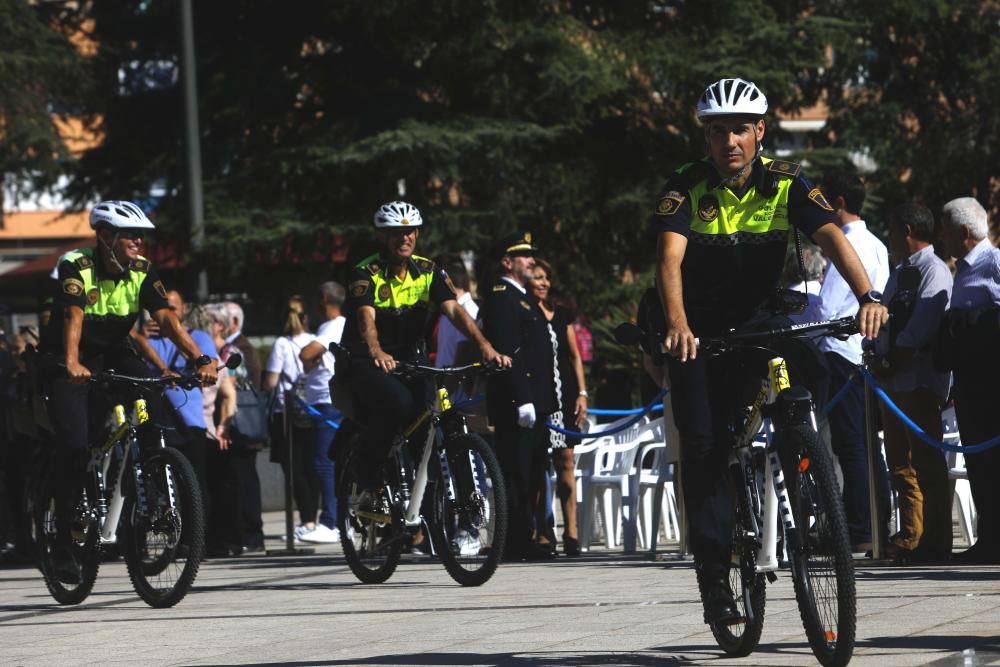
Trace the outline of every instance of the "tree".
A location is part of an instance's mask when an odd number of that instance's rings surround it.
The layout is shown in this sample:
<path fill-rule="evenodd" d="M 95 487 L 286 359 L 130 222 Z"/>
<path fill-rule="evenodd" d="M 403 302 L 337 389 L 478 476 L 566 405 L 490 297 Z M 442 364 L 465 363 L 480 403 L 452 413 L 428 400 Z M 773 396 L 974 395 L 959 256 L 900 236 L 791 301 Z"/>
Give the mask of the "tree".
<path fill-rule="evenodd" d="M 50 187 L 64 173 L 71 158 L 56 126 L 56 119 L 72 114 L 77 108 L 87 84 L 85 64 L 68 38 L 79 29 L 71 19 L 74 15 L 48 3 L 30 4 L 24 0 L 10 0 L 0 4 L 0 31 L 5 45 L 0 50 L 0 184 L 15 190 L 38 191 Z M 0 187 L 0 225 L 2 225 L 4 187 Z"/>
<path fill-rule="evenodd" d="M 661 0 L 645 3 L 507 0 L 470 3 L 456 0 L 313 3 L 221 0 L 199 5 L 195 14 L 209 253 L 200 259 L 231 285 L 260 286 L 267 278 L 246 269 L 264 257 L 315 265 L 323 256 L 314 250 L 336 232 L 363 246 L 375 207 L 400 193 L 421 208 L 429 224 L 420 244 L 428 255 L 469 248 L 486 255 L 494 239 L 516 228 L 530 228 L 558 270 L 560 280 L 590 313 L 635 295 L 622 278 L 648 268 L 654 257 L 644 229 L 657 191 L 672 169 L 703 154 L 703 144 L 691 110 L 706 83 L 727 74 L 759 80 L 776 108 L 795 109 L 819 94 L 800 85 L 823 61 L 824 32 L 838 27 L 817 17 L 810 2 L 691 2 Z M 182 243 L 184 222 L 180 105 L 176 76 L 128 77 L 128 72 L 176 72 L 176 18 L 173 4 L 107 0 L 92 7 L 100 50 L 96 65 L 103 88 L 94 100 L 106 141 L 82 160 L 76 192 L 143 192 L 154 179 L 167 182 L 158 220 Z"/>
<path fill-rule="evenodd" d="M 852 38 L 837 42 L 832 66 L 816 79 L 826 92 L 833 113 L 831 124 L 837 143 L 866 148 L 879 167 L 870 179 L 883 201 L 883 210 L 908 199 L 920 200 L 937 212 L 946 201 L 958 196 L 976 196 L 995 216 L 1000 210 L 997 176 L 1000 171 L 1000 117 L 996 112 L 1000 99 L 1000 45 L 995 34 L 1000 15 L 1000 4 L 990 1 L 939 0 L 917 4 L 900 0 L 872 4 L 850 1 L 838 2 L 840 12 L 861 18 Z"/>

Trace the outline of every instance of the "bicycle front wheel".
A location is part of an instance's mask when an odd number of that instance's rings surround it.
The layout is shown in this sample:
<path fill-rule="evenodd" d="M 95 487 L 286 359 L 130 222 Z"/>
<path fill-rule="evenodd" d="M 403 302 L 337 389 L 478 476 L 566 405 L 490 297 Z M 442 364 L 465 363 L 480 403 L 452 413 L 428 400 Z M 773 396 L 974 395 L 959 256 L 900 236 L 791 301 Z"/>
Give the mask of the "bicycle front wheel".
<path fill-rule="evenodd" d="M 434 503 L 432 523 L 437 552 L 450 576 L 462 586 L 479 586 L 489 580 L 496 570 L 503 552 L 507 533 L 507 510 L 504 480 L 495 454 L 480 436 L 473 434 L 466 434 L 455 437 L 446 443 L 443 451 L 438 452 L 441 472 L 436 477 L 432 496 Z"/>
<path fill-rule="evenodd" d="M 64 529 L 70 537 L 61 541 L 57 535 L 57 509 L 60 505 L 57 498 L 56 485 L 51 477 L 34 488 L 35 493 L 29 504 L 33 519 L 33 538 L 38 565 L 50 594 L 59 604 L 72 605 L 81 603 L 88 597 L 96 581 L 100 563 L 100 542 L 97 522 L 92 516 L 86 494 L 80 489 L 68 503 L 70 514 L 65 520 L 67 525 Z M 67 562 L 76 563 L 68 567 Z"/>
<path fill-rule="evenodd" d="M 203 503 L 195 473 L 189 461 L 177 450 L 168 447 L 156 450 L 142 457 L 139 480 L 132 471 L 132 481 L 128 484 L 123 513 L 122 536 L 124 560 L 135 591 L 146 603 L 155 608 L 171 607 L 185 597 L 196 578 L 205 549 L 205 524 Z"/>
<path fill-rule="evenodd" d="M 356 443 L 347 457 L 337 484 L 338 504 L 338 516 L 337 521 L 341 535 L 341 543 L 346 561 L 353 574 L 363 583 L 370 584 L 383 583 L 390 578 L 399 564 L 403 540 L 397 539 L 390 488 L 370 489 L 363 481 L 363 476 L 357 473 L 362 462 L 357 459 L 365 454 Z"/>
<path fill-rule="evenodd" d="M 850 662 L 854 645 L 856 625 L 856 594 L 854 569 L 844 511 L 830 458 L 810 426 L 804 424 L 779 430 L 776 434 L 779 450 L 787 463 L 783 465 L 796 528 L 795 537 L 788 540 L 795 592 L 803 624 L 811 647 L 819 662 L 826 667 L 842 667 Z"/>

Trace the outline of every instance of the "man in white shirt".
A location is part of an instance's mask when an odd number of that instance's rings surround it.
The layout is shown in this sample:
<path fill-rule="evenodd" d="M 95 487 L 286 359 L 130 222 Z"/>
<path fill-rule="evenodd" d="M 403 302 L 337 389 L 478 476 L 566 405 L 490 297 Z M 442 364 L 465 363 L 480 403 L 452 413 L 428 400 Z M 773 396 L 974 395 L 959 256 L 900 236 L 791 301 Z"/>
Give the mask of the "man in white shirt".
<path fill-rule="evenodd" d="M 302 349 L 299 356 L 308 372 L 305 393 L 307 402 L 320 413 L 315 430 L 315 450 L 314 463 L 320 483 L 322 505 L 319 519 L 314 530 L 301 536 L 302 541 L 318 543 L 338 542 L 340 538 L 336 525 L 337 509 L 335 482 L 335 466 L 330 454 L 337 430 L 331 423 L 340 424 L 343 415 L 333 406 L 329 386 L 335 371 L 334 356 L 328 351 L 330 342 L 340 343 L 344 330 L 346 319 L 341 313 L 346 297 L 345 287 L 333 281 L 320 285 L 320 294 L 325 320 L 318 330 L 316 338 Z"/>
<path fill-rule="evenodd" d="M 872 547 L 865 432 L 864 385 L 858 378 L 847 393 L 830 412 L 829 419 L 832 449 L 838 458 L 843 475 L 843 493 L 848 526 L 853 552 L 866 552 Z M 858 177 L 842 173 L 836 173 L 823 180 L 821 187 L 835 211 L 837 223 L 863 264 L 873 288 L 863 299 L 881 303 L 882 293 L 889 278 L 890 268 L 887 248 L 867 227 L 860 215 L 865 199 L 865 186 Z M 830 366 L 830 397 L 834 396 L 848 381 L 862 360 L 862 337 L 856 334 L 845 341 L 832 337 L 822 337 L 818 342 Z M 827 265 L 820 293 L 819 315 L 825 320 L 857 316 L 860 302 L 832 262 Z M 884 459 L 879 452 L 876 491 L 882 526 L 888 521 L 889 483 Z M 882 537 L 886 538 L 887 530 L 883 526 Z"/>

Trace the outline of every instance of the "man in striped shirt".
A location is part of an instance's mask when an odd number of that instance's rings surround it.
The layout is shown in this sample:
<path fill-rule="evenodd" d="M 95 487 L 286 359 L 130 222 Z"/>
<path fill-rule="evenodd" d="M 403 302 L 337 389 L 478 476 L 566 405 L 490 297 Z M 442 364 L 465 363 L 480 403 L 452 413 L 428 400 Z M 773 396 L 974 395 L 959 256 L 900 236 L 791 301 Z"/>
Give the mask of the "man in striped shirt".
<path fill-rule="evenodd" d="M 988 236 L 988 215 L 980 203 L 970 196 L 949 201 L 943 208 L 942 239 L 945 253 L 957 258 L 949 321 L 954 368 L 954 397 L 962 442 L 966 445 L 978 444 L 1000 434 L 1000 383 L 1000 356 L 996 353 L 1000 344 L 1000 249 L 994 247 Z M 977 541 L 973 547 L 954 558 L 959 563 L 1000 563 L 1000 446 L 965 457 L 972 494 L 978 512 Z"/>

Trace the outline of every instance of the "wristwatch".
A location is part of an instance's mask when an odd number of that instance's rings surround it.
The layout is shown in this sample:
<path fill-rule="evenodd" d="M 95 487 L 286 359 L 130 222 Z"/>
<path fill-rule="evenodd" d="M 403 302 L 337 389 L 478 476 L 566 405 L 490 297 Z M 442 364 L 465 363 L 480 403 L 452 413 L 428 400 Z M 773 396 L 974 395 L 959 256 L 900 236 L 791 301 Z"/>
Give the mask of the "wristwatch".
<path fill-rule="evenodd" d="M 202 355 L 193 361 L 195 367 L 199 368 L 208 365 L 212 363 L 212 359 L 207 355 Z"/>
<path fill-rule="evenodd" d="M 881 304 L 883 296 L 880 291 L 872 289 L 867 292 L 859 298 L 859 304 L 865 304 L 870 303 Z"/>

